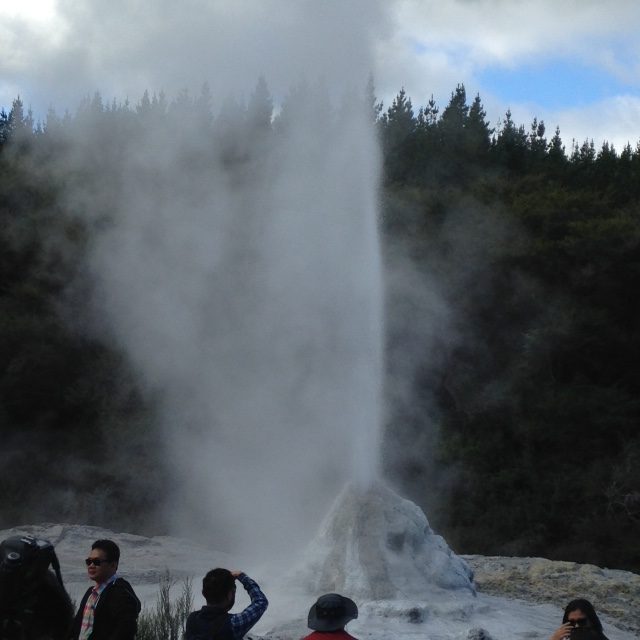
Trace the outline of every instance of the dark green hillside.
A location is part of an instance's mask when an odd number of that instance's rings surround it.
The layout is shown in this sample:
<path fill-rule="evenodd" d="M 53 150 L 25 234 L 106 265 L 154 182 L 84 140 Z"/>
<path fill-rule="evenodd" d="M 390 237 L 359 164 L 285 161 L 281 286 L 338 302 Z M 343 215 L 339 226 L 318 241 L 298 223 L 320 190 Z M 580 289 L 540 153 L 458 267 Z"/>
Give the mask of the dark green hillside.
<path fill-rule="evenodd" d="M 640 146 L 616 150 L 606 142 L 598 150 L 590 140 L 565 147 L 560 131 L 548 132 L 543 121 L 520 126 L 508 112 L 498 127 L 490 127 L 479 95 L 469 100 L 461 84 L 442 108 L 432 100 L 417 108 L 403 89 L 386 111 L 369 95 L 383 151 L 382 228 L 387 274 L 387 416 L 384 463 L 388 479 L 425 508 L 432 524 L 459 553 L 538 555 L 640 571 L 640 276 Z M 85 520 L 97 525 L 142 527 L 156 533 L 163 527 L 156 497 L 168 487 L 159 459 L 153 392 L 137 379 L 131 363 L 115 349 L 90 306 L 93 285 L 85 258 L 95 234 L 112 222 L 111 199 L 120 187 L 117 162 L 130 143 L 162 131 L 160 145 L 173 143 L 183 129 L 197 127 L 207 144 L 184 160 L 185 166 L 203 172 L 207 162 L 221 162 L 239 182 L 260 158 L 261 145 L 287 128 L 287 108 L 271 125 L 272 101 L 261 79 L 247 110 L 229 102 L 218 118 L 211 115 L 208 89 L 195 99 L 184 93 L 173 102 L 146 93 L 138 105 L 104 104 L 98 94 L 63 119 L 51 113 L 44 124 L 35 124 L 19 100 L 0 114 L 0 462 L 0 527 L 36 520 Z M 70 187 L 83 197 L 67 199 Z"/>
<path fill-rule="evenodd" d="M 379 122 L 385 153 L 385 235 L 408 249 L 413 265 L 429 279 L 436 276 L 453 320 L 443 332 L 424 344 L 413 379 L 413 402 L 422 409 L 403 422 L 404 406 L 391 416 L 387 438 L 429 444 L 421 455 L 413 452 L 408 466 L 401 453 L 387 458 L 388 471 L 401 477 L 404 490 L 427 507 L 435 525 L 459 551 L 489 554 L 538 555 L 640 570 L 640 556 L 635 542 L 640 532 L 640 333 L 640 148 L 626 147 L 619 156 L 607 142 L 597 151 L 589 141 L 565 154 L 559 131 L 547 141 L 544 124 L 534 121 L 529 131 L 514 124 L 508 112 L 498 131 L 489 129 L 478 97 L 468 108 L 463 86 L 458 86 L 440 119 L 433 119 L 433 104 L 413 115 L 410 101 L 402 91 Z M 392 320 L 390 374 L 402 356 Z"/>

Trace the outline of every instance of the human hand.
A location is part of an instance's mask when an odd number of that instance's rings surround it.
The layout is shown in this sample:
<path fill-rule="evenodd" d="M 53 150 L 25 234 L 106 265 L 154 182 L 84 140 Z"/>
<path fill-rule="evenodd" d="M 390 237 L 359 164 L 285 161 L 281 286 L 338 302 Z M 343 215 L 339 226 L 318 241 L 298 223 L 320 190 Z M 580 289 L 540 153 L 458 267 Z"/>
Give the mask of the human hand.
<path fill-rule="evenodd" d="M 232 571 L 230 571 L 230 572 L 234 579 L 236 579 L 244 572 L 240 571 L 234 570 Z"/>
<path fill-rule="evenodd" d="M 549 640 L 561 640 L 569 637 L 573 626 L 571 623 L 567 622 L 562 625 L 551 635 Z"/>

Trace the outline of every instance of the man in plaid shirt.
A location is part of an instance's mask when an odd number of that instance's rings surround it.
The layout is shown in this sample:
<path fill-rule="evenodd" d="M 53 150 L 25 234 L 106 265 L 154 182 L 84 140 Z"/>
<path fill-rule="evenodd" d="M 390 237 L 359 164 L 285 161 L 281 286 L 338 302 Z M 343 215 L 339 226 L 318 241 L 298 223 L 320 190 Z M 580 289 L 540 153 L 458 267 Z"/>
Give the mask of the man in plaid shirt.
<path fill-rule="evenodd" d="M 198 611 L 192 612 L 187 619 L 185 635 L 185 640 L 240 640 L 258 621 L 268 606 L 268 601 L 256 582 L 240 571 L 230 571 L 226 569 L 217 568 L 208 572 L 204 577 L 202 593 L 208 603 Z M 251 602 L 241 613 L 235 614 L 228 613 L 235 603 L 236 579 L 241 583 L 249 595 Z"/>

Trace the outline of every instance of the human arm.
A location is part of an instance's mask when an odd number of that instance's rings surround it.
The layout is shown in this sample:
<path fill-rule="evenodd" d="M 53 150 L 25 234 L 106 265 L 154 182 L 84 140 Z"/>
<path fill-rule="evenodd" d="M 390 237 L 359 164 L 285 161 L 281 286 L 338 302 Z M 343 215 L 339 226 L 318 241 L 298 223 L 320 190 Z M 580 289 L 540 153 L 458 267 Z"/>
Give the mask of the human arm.
<path fill-rule="evenodd" d="M 249 595 L 251 602 L 240 614 L 230 614 L 230 624 L 234 638 L 238 640 L 244 636 L 258 621 L 268 606 L 268 600 L 256 582 L 243 573 L 238 571 L 231 571 L 233 577 L 241 583 Z"/>

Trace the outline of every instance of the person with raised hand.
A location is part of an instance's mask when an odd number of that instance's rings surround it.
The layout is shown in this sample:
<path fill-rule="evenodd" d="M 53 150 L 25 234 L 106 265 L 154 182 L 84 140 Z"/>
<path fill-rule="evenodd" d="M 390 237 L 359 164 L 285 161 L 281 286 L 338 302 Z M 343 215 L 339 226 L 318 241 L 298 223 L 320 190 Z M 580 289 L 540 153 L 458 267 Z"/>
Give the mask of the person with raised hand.
<path fill-rule="evenodd" d="M 268 606 L 268 600 L 256 582 L 241 571 L 232 571 L 222 568 L 216 568 L 208 572 L 203 579 L 202 593 L 207 603 L 200 610 L 190 613 L 187 620 L 185 632 L 185 640 L 210 640 L 214 638 L 218 640 L 240 640 L 261 618 Z M 251 602 L 242 612 L 235 614 L 228 613 L 235 605 L 236 581 L 240 582 L 249 595 Z"/>
<path fill-rule="evenodd" d="M 602 624 L 599 619 L 593 606 L 588 600 L 581 598 L 573 600 L 565 607 L 562 623 L 563 624 L 550 635 L 550 640 L 608 640 L 603 632 Z"/>

